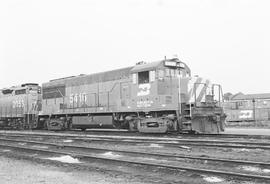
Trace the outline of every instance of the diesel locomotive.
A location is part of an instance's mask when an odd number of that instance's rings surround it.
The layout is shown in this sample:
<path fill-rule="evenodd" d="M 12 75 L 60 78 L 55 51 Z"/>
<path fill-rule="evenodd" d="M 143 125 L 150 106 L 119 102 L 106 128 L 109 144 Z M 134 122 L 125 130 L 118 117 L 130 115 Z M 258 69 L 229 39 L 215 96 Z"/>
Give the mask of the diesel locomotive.
<path fill-rule="evenodd" d="M 221 104 L 223 98 L 221 86 L 216 84 L 211 84 L 210 81 L 197 76 L 191 78 L 191 72 L 188 66 L 177 58 L 173 58 L 149 63 L 139 62 L 134 66 L 95 74 L 74 76 L 52 80 L 48 82 L 43 83 L 41 87 L 35 84 L 24 84 L 19 86 L 1 90 L 0 95 L 0 126 L 9 126 L 37 128 L 53 130 L 101 128 L 109 128 L 126 129 L 146 133 L 163 133 L 175 131 L 181 132 L 206 133 L 219 133 L 224 130 L 225 115 Z"/>
<path fill-rule="evenodd" d="M 40 110 L 41 95 L 40 94 L 41 89 L 39 85 L 34 83 L 26 83 L 28 84 L 23 84 L 19 86 L 13 86 L 13 87 L 0 90 L 0 127 L 3 128 L 10 128 L 8 127 L 19 129 L 27 129 L 37 125 L 35 125 L 39 110 Z"/>

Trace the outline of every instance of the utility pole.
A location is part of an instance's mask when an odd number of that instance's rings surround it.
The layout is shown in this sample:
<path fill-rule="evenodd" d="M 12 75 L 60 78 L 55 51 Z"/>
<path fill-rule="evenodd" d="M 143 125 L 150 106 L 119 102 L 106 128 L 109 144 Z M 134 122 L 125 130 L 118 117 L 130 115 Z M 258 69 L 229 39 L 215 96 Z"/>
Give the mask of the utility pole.
<path fill-rule="evenodd" d="M 252 99 L 253 105 L 253 114 L 254 122 L 256 122 L 256 119 L 255 112 L 256 114 L 255 110 L 256 112 L 255 105 L 255 99 L 254 98 Z"/>

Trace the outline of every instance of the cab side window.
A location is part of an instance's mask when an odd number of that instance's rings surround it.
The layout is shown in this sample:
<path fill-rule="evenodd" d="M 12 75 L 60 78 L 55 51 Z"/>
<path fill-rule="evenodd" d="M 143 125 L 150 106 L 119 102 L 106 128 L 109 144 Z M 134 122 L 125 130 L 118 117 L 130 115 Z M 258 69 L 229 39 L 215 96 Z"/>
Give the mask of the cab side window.
<path fill-rule="evenodd" d="M 139 72 L 138 75 L 138 84 L 142 84 L 149 83 L 149 71 L 142 71 L 144 72 Z"/>

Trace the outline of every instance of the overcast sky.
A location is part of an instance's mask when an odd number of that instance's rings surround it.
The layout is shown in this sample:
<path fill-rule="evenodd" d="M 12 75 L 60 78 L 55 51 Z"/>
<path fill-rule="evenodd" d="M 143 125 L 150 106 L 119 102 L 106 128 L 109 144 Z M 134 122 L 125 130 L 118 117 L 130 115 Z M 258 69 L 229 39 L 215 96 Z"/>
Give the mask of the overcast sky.
<path fill-rule="evenodd" d="M 81 74 L 87 74 L 130 66 L 141 60 L 149 62 L 163 59 L 165 55 L 169 57 L 176 55 L 189 65 L 193 74 L 208 78 L 217 83 L 221 83 L 224 92 L 263 93 L 270 93 L 270 1 L 254 0 L 188 0 L 184 1 L 173 0 L 65 0 L 0 0 L 0 88 L 8 87 L 28 82 L 44 83 L 52 79 Z"/>

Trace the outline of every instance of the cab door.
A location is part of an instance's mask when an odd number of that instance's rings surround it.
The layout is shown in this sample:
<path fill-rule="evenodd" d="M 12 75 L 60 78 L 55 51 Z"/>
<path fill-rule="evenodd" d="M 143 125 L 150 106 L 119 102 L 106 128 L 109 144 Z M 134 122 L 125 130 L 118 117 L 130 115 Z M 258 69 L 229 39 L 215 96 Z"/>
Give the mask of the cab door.
<path fill-rule="evenodd" d="M 128 100 L 130 99 L 131 95 L 130 84 L 127 82 L 123 82 L 125 83 L 120 83 L 120 95 L 121 103 L 121 107 L 127 107 L 128 105 Z"/>

